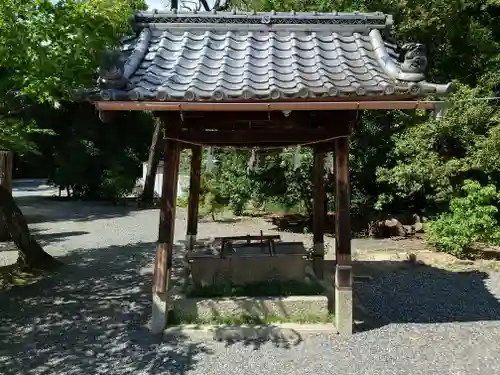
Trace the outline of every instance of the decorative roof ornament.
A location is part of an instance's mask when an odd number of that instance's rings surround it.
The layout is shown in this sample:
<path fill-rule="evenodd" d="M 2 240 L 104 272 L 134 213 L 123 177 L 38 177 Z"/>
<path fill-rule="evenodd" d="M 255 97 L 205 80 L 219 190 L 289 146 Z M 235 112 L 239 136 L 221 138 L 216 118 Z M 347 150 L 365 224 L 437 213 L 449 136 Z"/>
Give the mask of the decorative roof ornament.
<path fill-rule="evenodd" d="M 104 52 L 101 64 L 99 68 L 99 77 L 97 83 L 100 89 L 124 89 L 126 86 L 128 81 L 123 75 L 125 67 L 125 60 L 123 59 L 123 55 L 120 51 L 113 50 Z"/>
<path fill-rule="evenodd" d="M 401 65 L 401 69 L 402 73 L 425 73 L 428 65 L 427 53 L 426 49 L 424 45 L 419 43 L 407 43 L 402 46 L 401 49 L 403 53 L 403 57 L 404 61 Z"/>
<path fill-rule="evenodd" d="M 135 42 L 133 49 L 128 57 L 122 51 L 112 50 L 107 51 L 103 54 L 99 70 L 98 85 L 100 89 L 108 90 L 112 89 L 117 90 L 121 90 L 126 89 L 130 78 L 136 71 L 148 50 L 152 34 L 150 29 L 143 29 Z"/>

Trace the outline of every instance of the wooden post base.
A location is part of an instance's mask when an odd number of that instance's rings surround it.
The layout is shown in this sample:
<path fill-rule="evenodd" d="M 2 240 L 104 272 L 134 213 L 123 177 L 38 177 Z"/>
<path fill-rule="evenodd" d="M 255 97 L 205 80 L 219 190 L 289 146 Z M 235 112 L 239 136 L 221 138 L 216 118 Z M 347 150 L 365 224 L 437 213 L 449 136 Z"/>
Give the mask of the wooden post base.
<path fill-rule="evenodd" d="M 166 299 L 160 297 L 160 295 L 153 290 L 152 297 L 152 316 L 150 324 L 150 329 L 153 334 L 159 334 L 163 332 L 167 325 L 167 310 L 168 312 L 167 306 Z"/>
<path fill-rule="evenodd" d="M 196 244 L 197 236 L 196 234 L 186 234 L 186 247 L 187 251 L 192 251 L 195 244 Z"/>
<path fill-rule="evenodd" d="M 325 248 L 324 243 L 315 243 L 313 246 L 313 269 L 315 274 L 318 279 L 323 280 L 324 278 L 324 260 Z"/>
<path fill-rule="evenodd" d="M 336 265 L 335 284 L 335 325 L 340 335 L 347 336 L 352 335 L 353 331 L 353 304 L 352 281 L 352 267 L 344 265 Z"/>

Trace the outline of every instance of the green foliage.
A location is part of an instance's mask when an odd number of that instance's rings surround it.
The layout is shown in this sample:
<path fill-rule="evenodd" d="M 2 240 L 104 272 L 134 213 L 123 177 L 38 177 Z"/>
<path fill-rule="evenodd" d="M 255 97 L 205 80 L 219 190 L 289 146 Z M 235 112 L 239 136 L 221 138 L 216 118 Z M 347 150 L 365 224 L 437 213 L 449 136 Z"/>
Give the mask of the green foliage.
<path fill-rule="evenodd" d="M 53 135 L 54 133 L 49 129 L 44 129 L 38 128 L 34 122 L 29 122 L 25 124 L 14 118 L 0 118 L 0 149 L 14 151 L 22 154 L 26 152 L 31 152 L 39 154 L 36 146 L 32 139 L 34 135 Z"/>
<path fill-rule="evenodd" d="M 221 213 L 229 205 L 230 201 L 227 197 L 223 196 L 220 190 L 220 185 L 215 182 L 214 175 L 210 172 L 203 170 L 201 181 L 200 202 L 200 206 L 199 215 L 203 217 L 204 216 L 211 215 L 213 220 L 216 220 L 216 215 Z"/>
<path fill-rule="evenodd" d="M 431 211 L 438 211 L 447 205 L 457 187 L 461 185 L 465 178 L 474 178 L 483 181 L 498 181 L 499 169 L 497 154 L 500 145 L 499 130 L 499 109 L 489 101 L 467 101 L 475 97 L 492 95 L 492 92 L 485 92 L 479 88 L 473 89 L 463 86 L 452 98 L 451 104 L 444 121 L 421 118 L 422 122 L 404 126 L 402 131 L 393 135 L 392 140 L 394 147 L 389 152 L 389 157 L 393 160 L 392 164 L 378 167 L 377 172 L 378 181 L 386 183 L 392 191 L 380 196 L 379 207 L 396 200 L 424 204 Z"/>
<path fill-rule="evenodd" d="M 13 150 L 21 153 L 38 152 L 41 156 L 36 162 L 45 161 L 42 166 L 57 184 L 64 186 L 72 186 L 76 195 L 118 198 L 131 191 L 140 172 L 139 161 L 143 161 L 147 143 L 144 136 L 150 137 L 151 128 L 135 114 L 122 116 L 122 124 L 102 124 L 91 106 L 75 106 L 63 101 L 72 98 L 74 90 L 92 86 L 95 82 L 95 74 L 104 50 L 114 48 L 118 43 L 120 37 L 129 32 L 128 17 L 133 11 L 148 8 L 143 0 L 66 0 L 62 1 L 40 0 L 31 1 L 11 0 L 0 0 L 0 148 Z"/>
<path fill-rule="evenodd" d="M 176 206 L 182 208 L 187 208 L 188 206 L 188 197 L 186 196 L 178 196 L 176 200 Z"/>
<path fill-rule="evenodd" d="M 427 227 L 427 240 L 439 250 L 462 258 L 469 257 L 473 255 L 472 245 L 479 243 L 497 243 L 500 239 L 500 233 L 496 216 L 498 212 L 497 206 L 500 200 L 500 195 L 494 185 L 481 186 L 479 182 L 470 180 L 466 180 L 462 186 L 462 190 L 465 195 L 461 197 L 456 197 L 451 200 L 450 208 L 450 212 L 441 214 L 437 219 L 429 223 Z"/>
<path fill-rule="evenodd" d="M 476 97 L 498 96 L 500 89 L 500 3 L 496 0 L 283 0 L 234 1 L 234 6 L 259 10 L 334 11 L 380 11 L 393 14 L 395 21 L 395 38 L 400 42 L 416 41 L 426 44 L 430 65 L 427 80 L 441 82 L 456 80 L 459 88 L 452 98 L 444 121 L 435 121 L 424 111 L 359 112 L 359 124 L 351 141 L 352 214 L 370 216 L 374 208 L 383 213 L 405 210 L 433 215 L 453 207 L 455 194 L 469 178 L 485 185 L 500 185 L 500 129 L 498 101 L 472 101 Z M 146 114 L 122 114 L 114 121 L 103 125 L 92 109 L 71 105 L 65 102 L 73 89 L 92 85 L 102 50 L 115 46 L 120 36 L 128 32 L 127 17 L 135 9 L 145 9 L 143 0 L 70 0 L 57 2 L 42 0 L 28 2 L 0 0 L 0 147 L 25 152 L 38 149 L 42 159 L 59 185 L 73 185 L 78 196 L 118 197 L 129 191 L 140 173 L 140 161 L 145 160 L 152 129 L 152 119 Z M 303 212 L 311 212 L 311 183 L 312 151 L 306 147 L 301 150 L 302 163 L 298 169 L 294 167 L 294 148 L 278 153 L 261 155 L 256 168 L 248 168 L 250 151 L 216 150 L 216 168 L 211 173 L 203 172 L 202 203 L 201 213 L 215 215 L 228 206 L 238 214 L 250 205 L 261 206 L 267 202 Z M 333 183 L 328 183 L 327 188 L 329 208 L 333 208 Z M 456 250 L 469 246 L 462 239 Z M 448 238 L 444 230 L 433 232 Z M 48 103 L 51 109 L 33 103 Z"/>
<path fill-rule="evenodd" d="M 271 201 L 287 209 L 298 208 L 306 212 L 311 212 L 311 183 L 312 151 L 306 148 L 301 151 L 301 163 L 298 168 L 294 168 L 294 149 L 267 154 L 263 153 L 258 155 L 254 165 L 249 165 L 251 160 L 251 150 L 218 150 L 216 156 L 218 163 L 210 177 L 210 188 L 221 204 L 227 203 L 229 207 L 235 214 L 239 215 L 250 206 L 259 207 Z"/>
<path fill-rule="evenodd" d="M 18 0 L 0 0 L 0 65 L 3 69 L 0 82 L 0 92 L 9 95 L 16 91 L 43 101 L 47 101 L 57 106 L 59 99 L 70 96 L 70 90 L 90 84 L 95 78 L 95 70 L 98 65 L 101 54 L 104 49 L 113 47 L 128 30 L 128 17 L 139 4 L 132 4 L 127 0 L 87 0 L 83 1 L 71 0 L 54 2 L 47 0 L 26 1 Z"/>
<path fill-rule="evenodd" d="M 254 182 L 249 176 L 247 172 L 247 165 L 248 161 L 245 156 L 246 152 L 236 152 L 228 150 L 221 151 L 216 152 L 215 158 L 218 162 L 209 180 L 210 188 L 208 188 L 209 195 L 207 199 L 219 205 L 219 210 L 221 204 L 227 203 L 232 210 L 238 215 L 242 213 L 246 205 L 252 197 L 255 189 Z"/>
<path fill-rule="evenodd" d="M 95 81 L 95 71 L 104 50 L 116 46 L 120 37 L 129 31 L 128 18 L 132 11 L 148 8 L 143 0 L 66 0 L 62 1 L 40 0 L 31 1 L 13 0 L 0 0 L 0 148 L 7 149 L 22 153 L 38 151 L 33 135 L 42 134 L 52 134 L 51 129 L 42 127 L 35 121 L 28 121 L 23 117 L 27 111 L 32 111 L 36 103 L 48 103 L 55 108 L 60 108 L 62 100 L 70 99 L 75 89 L 92 86 Z"/>
<path fill-rule="evenodd" d="M 150 114 L 141 112 L 117 113 L 115 118 L 110 122 L 102 123 L 92 105 L 63 102 L 60 109 L 56 110 L 48 106 L 39 106 L 32 116 L 42 127 L 50 129 L 55 135 L 50 136 L 40 135 L 33 139 L 39 146 L 42 156 L 35 159 L 41 167 L 47 165 L 47 173 L 55 184 L 62 186 L 72 186 L 75 197 L 117 199 L 131 192 L 142 173 L 141 164 L 146 159 L 154 123 Z"/>
<path fill-rule="evenodd" d="M 241 8 L 263 10 L 292 11 L 381 11 L 394 15 L 394 38 L 400 42 L 415 41 L 426 44 L 430 65 L 428 79 L 440 82 L 455 80 L 460 89 L 453 97 L 444 122 L 431 121 L 429 113 L 410 111 L 361 112 L 357 129 L 351 140 L 351 159 L 352 205 L 355 213 L 366 217 L 374 207 L 382 212 L 392 212 L 401 210 L 426 211 L 431 214 L 446 208 L 456 188 L 467 178 L 474 178 L 482 181 L 499 182 L 498 163 L 498 107 L 495 101 L 469 101 L 474 98 L 498 95 L 500 79 L 500 24 L 496 21 L 500 8 L 497 1 L 479 0 L 453 0 L 445 2 L 440 0 L 337 0 L 329 1 L 321 0 L 295 1 L 258 0 L 235 4 Z M 285 194 L 295 189 L 285 188 L 285 175 L 294 175 L 287 164 L 280 164 L 277 158 L 271 169 L 265 169 L 263 176 L 273 176 L 272 189 L 263 189 L 261 195 L 274 200 L 273 191 L 293 200 L 296 194 Z M 306 192 L 311 180 L 305 174 L 300 183 L 300 190 Z"/>
<path fill-rule="evenodd" d="M 193 285 L 193 287 L 189 292 L 190 297 L 212 298 L 223 297 L 261 297 L 265 296 L 284 297 L 302 295 L 320 295 L 324 293 L 324 287 L 318 283 L 312 282 L 302 282 L 293 280 L 287 281 L 274 280 L 265 281 L 259 281 L 243 284 L 236 284 L 229 282 L 219 284 L 205 285 Z"/>

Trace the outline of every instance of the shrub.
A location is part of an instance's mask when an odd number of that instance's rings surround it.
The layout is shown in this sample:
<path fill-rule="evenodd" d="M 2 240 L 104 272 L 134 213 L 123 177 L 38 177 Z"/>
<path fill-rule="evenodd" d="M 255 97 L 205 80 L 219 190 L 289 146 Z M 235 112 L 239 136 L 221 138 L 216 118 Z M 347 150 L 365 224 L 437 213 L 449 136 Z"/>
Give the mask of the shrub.
<path fill-rule="evenodd" d="M 188 206 L 188 197 L 183 195 L 184 196 L 178 196 L 176 200 L 176 206 L 182 208 L 187 208 Z"/>
<path fill-rule="evenodd" d="M 490 244 L 497 243 L 500 237 L 500 233 L 497 227 L 498 223 L 496 217 L 498 210 L 496 206 L 500 199 L 500 195 L 497 191 L 495 185 L 482 186 L 478 181 L 466 180 L 461 188 L 464 194 L 463 196 L 452 198 L 450 205 L 450 211 L 442 214 L 435 220 L 429 223 L 427 229 L 427 239 L 429 243 L 433 245 L 440 251 L 448 253 L 460 258 L 466 258 L 474 256 L 473 252 L 472 245 L 476 243 L 486 243 Z"/>

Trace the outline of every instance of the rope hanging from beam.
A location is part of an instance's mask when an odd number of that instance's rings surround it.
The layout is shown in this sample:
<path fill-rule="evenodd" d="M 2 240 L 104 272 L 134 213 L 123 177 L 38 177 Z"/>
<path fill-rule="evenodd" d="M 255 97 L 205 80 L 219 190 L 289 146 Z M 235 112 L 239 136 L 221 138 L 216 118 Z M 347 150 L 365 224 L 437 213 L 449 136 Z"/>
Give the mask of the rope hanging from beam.
<path fill-rule="evenodd" d="M 284 148 L 296 146 L 297 147 L 305 147 L 326 142 L 332 141 L 336 139 L 345 138 L 349 135 L 343 135 L 341 136 L 337 136 L 319 140 L 315 141 L 307 142 L 294 145 L 284 146 L 260 147 L 262 146 L 256 147 L 260 150 L 266 151 L 267 150 L 279 150 Z M 214 146 L 206 144 L 187 141 L 178 138 L 165 136 L 164 139 L 169 140 L 176 141 L 185 144 L 196 146 L 212 148 Z M 229 149 L 243 150 L 247 150 L 250 148 L 255 148 L 255 146 L 248 147 L 244 147 L 240 146 L 239 147 L 233 146 L 219 146 L 221 147 Z"/>

